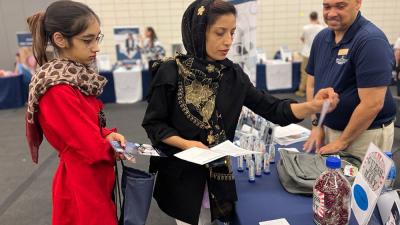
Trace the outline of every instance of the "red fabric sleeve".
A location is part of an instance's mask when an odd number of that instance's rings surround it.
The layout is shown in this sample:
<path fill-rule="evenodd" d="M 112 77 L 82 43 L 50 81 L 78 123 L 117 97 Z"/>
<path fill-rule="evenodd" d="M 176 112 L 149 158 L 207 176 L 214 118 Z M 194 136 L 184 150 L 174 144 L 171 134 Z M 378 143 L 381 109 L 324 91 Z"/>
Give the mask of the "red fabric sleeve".
<path fill-rule="evenodd" d="M 98 106 L 94 101 L 90 101 L 89 97 L 83 95 L 77 90 L 67 85 L 57 85 L 48 90 L 39 103 L 39 120 L 45 136 L 51 145 L 60 152 L 61 158 L 64 151 L 73 151 L 80 155 L 88 164 L 104 161 L 114 164 L 114 153 L 110 145 L 106 139 L 102 137 L 98 121 Z M 110 131 L 106 129 L 108 133 Z"/>
<path fill-rule="evenodd" d="M 115 128 L 107 129 L 109 128 L 102 128 L 102 134 L 103 138 L 106 138 L 110 133 L 115 132 L 118 130 Z"/>

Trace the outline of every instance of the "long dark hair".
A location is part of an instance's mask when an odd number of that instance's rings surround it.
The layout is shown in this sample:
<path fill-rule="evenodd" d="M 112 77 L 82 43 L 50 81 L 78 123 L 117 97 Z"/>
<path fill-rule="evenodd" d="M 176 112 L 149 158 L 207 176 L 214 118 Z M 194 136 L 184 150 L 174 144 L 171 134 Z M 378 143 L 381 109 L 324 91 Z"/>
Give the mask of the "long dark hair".
<path fill-rule="evenodd" d="M 32 34 L 33 42 L 32 44 L 34 56 L 39 65 L 42 65 L 48 61 L 46 54 L 46 50 L 49 40 L 55 49 L 59 49 L 53 40 L 53 35 L 55 32 L 59 32 L 70 42 L 71 38 L 87 29 L 90 23 L 93 19 L 100 23 L 99 17 L 95 13 L 95 12 L 86 5 L 82 3 L 72 1 L 62 0 L 61 1 L 57 1 L 49 5 L 45 12 L 39 12 L 27 18 L 27 23 Z"/>
<path fill-rule="evenodd" d="M 154 43 L 157 39 L 157 36 L 153 27 L 147 27 L 146 30 L 151 33 L 150 36 L 150 47 L 154 47 Z"/>

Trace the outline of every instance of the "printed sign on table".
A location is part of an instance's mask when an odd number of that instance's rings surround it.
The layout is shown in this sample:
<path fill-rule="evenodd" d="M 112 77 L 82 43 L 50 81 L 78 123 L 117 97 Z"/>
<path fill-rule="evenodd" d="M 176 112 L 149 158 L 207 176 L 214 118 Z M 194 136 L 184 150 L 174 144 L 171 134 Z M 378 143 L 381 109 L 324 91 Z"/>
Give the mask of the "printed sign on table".
<path fill-rule="evenodd" d="M 257 7 L 256 0 L 229 0 L 235 5 L 237 12 L 236 29 L 233 42 L 227 57 L 233 61 L 233 62 L 238 63 L 249 77 L 252 83 L 255 84 L 256 80 L 256 65 L 257 61 L 256 38 L 256 12 Z"/>
<path fill-rule="evenodd" d="M 359 172 L 356 177 L 352 187 L 352 195 L 351 206 L 359 225 L 367 225 L 373 212 L 384 185 L 385 180 L 389 172 L 392 163 L 390 159 L 372 143 L 370 143 L 368 150 L 362 164 Z"/>
<path fill-rule="evenodd" d="M 140 41 L 139 36 L 139 27 L 135 26 L 128 26 L 124 27 L 114 27 L 114 35 L 116 51 L 117 60 L 125 64 L 139 64 L 141 59 L 139 44 Z"/>

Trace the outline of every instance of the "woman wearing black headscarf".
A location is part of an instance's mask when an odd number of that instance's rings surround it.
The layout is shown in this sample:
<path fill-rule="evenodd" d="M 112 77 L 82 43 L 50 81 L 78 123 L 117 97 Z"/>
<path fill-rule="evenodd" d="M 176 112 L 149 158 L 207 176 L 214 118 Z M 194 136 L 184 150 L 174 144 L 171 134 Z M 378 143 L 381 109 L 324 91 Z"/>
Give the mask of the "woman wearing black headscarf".
<path fill-rule="evenodd" d="M 317 93 L 313 101 L 305 103 L 296 103 L 290 99 L 281 100 L 255 88 L 248 77 L 238 65 L 231 62 L 226 56 L 232 43 L 234 33 L 236 26 L 236 10 L 231 3 L 220 0 L 199 0 L 192 3 L 184 13 L 182 21 L 182 37 L 187 54 L 178 56 L 153 65 L 154 78 L 149 97 L 149 104 L 142 124 L 153 144 L 162 149 L 170 157 L 164 158 L 152 158 L 150 164 L 150 172 L 158 172 L 154 193 L 154 197 L 163 211 L 176 219 L 178 224 L 207 224 L 216 219 L 226 222 L 231 221 L 234 210 L 234 203 L 237 199 L 235 185 L 229 157 L 213 162 L 206 166 L 202 166 L 181 160 L 172 155 L 178 152 L 193 147 L 208 148 L 228 140 L 233 140 L 236 126 L 242 107 L 245 106 L 272 122 L 282 125 L 298 122 L 314 113 L 320 111 L 324 99 L 328 99 L 331 103 L 331 111 L 338 102 L 337 94 L 330 88 L 324 89 Z"/>

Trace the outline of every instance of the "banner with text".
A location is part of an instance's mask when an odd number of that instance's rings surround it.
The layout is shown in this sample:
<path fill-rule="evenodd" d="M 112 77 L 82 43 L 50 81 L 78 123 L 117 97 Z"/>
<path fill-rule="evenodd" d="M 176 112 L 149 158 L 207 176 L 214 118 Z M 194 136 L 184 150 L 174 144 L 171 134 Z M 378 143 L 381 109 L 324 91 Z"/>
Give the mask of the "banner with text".
<path fill-rule="evenodd" d="M 256 0 L 230 0 L 235 6 L 237 10 L 237 26 L 236 31 L 234 37 L 233 43 L 227 57 L 234 62 L 239 64 L 247 75 L 249 76 L 252 83 L 255 84 L 256 80 L 256 65 L 257 61 L 256 40 L 256 11 L 257 6 L 256 4 Z"/>

